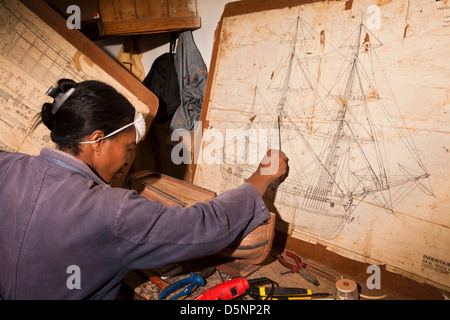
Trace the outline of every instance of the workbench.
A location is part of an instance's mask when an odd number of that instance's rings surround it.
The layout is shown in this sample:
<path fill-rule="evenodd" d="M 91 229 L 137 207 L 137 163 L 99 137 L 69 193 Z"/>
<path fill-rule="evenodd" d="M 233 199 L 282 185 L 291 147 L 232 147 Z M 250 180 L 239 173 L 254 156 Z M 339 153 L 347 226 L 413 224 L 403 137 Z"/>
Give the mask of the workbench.
<path fill-rule="evenodd" d="M 315 286 L 307 281 L 298 273 L 289 273 L 282 275 L 280 274 L 289 270 L 286 267 L 282 266 L 276 258 L 275 253 L 272 254 L 253 272 L 246 277 L 248 279 L 254 279 L 264 277 L 271 279 L 279 287 L 292 287 L 309 289 L 315 292 L 327 292 L 331 294 L 328 297 L 319 299 L 335 300 L 336 283 L 341 277 L 340 275 L 316 265 L 311 264 L 303 260 L 302 261 L 307 263 L 307 269 L 316 277 L 319 282 L 319 286 Z M 121 298 L 132 300 L 158 300 L 158 295 L 162 292 L 149 278 L 152 274 L 152 270 L 141 270 L 130 274 L 125 280 L 122 292 L 125 294 Z M 191 300 L 208 289 L 225 281 L 231 280 L 234 277 L 222 271 L 216 269 L 215 273 L 207 278 L 205 286 L 197 288 L 186 300 Z M 166 282 L 173 283 L 179 280 L 189 277 L 190 272 L 197 272 L 206 267 L 205 260 L 181 263 L 183 270 L 180 274 L 165 279 Z M 364 284 L 358 283 L 359 300 L 372 299 L 396 300 L 396 298 L 385 294 L 378 290 L 369 290 Z M 255 300 L 246 293 L 235 300 Z M 167 297 L 166 301 L 182 290 L 182 288 L 175 293 Z M 261 286 L 270 286 L 270 283 L 265 283 Z"/>

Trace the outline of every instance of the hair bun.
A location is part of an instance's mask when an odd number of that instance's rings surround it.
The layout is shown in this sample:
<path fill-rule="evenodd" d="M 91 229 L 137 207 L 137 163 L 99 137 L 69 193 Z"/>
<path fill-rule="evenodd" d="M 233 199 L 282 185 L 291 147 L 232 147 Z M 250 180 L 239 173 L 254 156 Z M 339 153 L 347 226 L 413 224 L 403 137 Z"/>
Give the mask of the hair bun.
<path fill-rule="evenodd" d="M 41 115 L 42 121 L 47 127 L 51 132 L 55 126 L 55 114 L 54 110 L 56 98 L 61 94 L 62 94 L 73 88 L 75 88 L 77 84 L 76 82 L 70 79 L 63 79 L 58 80 L 57 87 L 52 90 L 53 93 L 47 94 L 55 99 L 52 103 L 44 103 L 42 107 Z"/>
<path fill-rule="evenodd" d="M 55 122 L 55 116 L 52 112 L 53 107 L 53 103 L 44 103 L 42 107 L 41 115 L 42 121 L 47 128 L 51 131 L 53 130 Z"/>
<path fill-rule="evenodd" d="M 71 89 L 76 87 L 77 83 L 74 81 L 70 79 L 61 79 L 59 80 L 58 81 L 58 93 L 64 93 Z"/>

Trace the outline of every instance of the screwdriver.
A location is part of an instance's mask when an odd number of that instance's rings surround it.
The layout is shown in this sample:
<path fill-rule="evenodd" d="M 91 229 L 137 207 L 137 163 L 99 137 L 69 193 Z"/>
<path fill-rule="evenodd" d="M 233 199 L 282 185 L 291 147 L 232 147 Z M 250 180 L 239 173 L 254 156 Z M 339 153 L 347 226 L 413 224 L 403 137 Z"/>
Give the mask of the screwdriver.
<path fill-rule="evenodd" d="M 275 288 L 272 294 L 270 296 L 270 292 L 272 288 L 268 287 L 261 287 L 257 288 L 250 288 L 249 293 L 250 296 L 255 299 L 259 299 L 267 297 L 269 294 L 269 300 L 310 300 L 316 298 L 322 297 L 326 297 L 330 295 L 329 293 L 317 293 L 312 291 L 308 289 L 299 288 L 281 287 Z"/>

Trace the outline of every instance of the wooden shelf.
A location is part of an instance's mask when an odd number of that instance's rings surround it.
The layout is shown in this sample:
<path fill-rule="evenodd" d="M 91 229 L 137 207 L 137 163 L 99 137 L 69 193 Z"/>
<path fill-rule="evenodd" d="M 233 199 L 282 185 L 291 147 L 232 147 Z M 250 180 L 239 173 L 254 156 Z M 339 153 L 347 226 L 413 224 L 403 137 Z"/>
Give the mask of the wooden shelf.
<path fill-rule="evenodd" d="M 99 7 L 102 24 L 101 35 L 130 35 L 190 30 L 194 30 L 201 27 L 201 20 L 197 13 L 197 7 L 196 0 L 99 0 Z"/>

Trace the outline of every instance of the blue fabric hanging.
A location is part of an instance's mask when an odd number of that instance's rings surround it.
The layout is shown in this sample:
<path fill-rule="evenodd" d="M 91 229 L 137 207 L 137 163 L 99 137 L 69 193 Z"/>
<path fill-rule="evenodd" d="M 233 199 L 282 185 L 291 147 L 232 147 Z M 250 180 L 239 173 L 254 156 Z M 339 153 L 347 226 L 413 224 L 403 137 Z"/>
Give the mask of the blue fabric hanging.
<path fill-rule="evenodd" d="M 175 112 L 169 125 L 169 133 L 179 130 L 193 130 L 195 122 L 199 121 L 201 112 L 208 74 L 206 65 L 193 39 L 192 31 L 184 31 L 179 36 L 175 56 L 175 66 L 178 78 L 180 89 L 180 96 L 181 102 L 180 106 Z"/>

